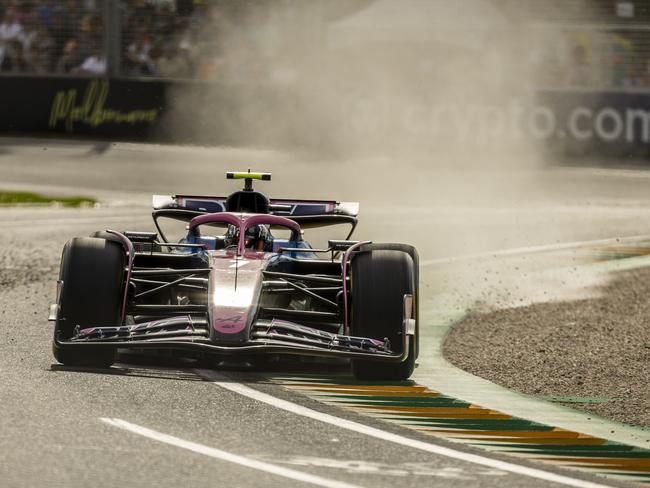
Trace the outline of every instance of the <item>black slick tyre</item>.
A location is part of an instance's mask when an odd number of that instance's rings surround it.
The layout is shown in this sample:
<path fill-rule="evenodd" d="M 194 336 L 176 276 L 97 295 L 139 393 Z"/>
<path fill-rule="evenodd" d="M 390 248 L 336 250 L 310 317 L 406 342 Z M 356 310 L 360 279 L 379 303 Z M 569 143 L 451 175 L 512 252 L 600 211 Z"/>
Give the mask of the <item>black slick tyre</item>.
<path fill-rule="evenodd" d="M 63 281 L 59 303 L 58 317 L 55 328 L 55 336 L 61 341 L 67 341 L 75 334 L 75 327 L 108 326 L 120 324 L 126 256 L 120 244 L 104 239 L 91 237 L 92 238 L 74 238 L 67 242 L 63 250 L 59 279 Z M 75 366 L 108 367 L 115 362 L 115 350 L 90 345 L 80 346 L 57 345 L 55 340 L 53 344 L 53 353 L 56 360 L 65 365 Z"/>
<path fill-rule="evenodd" d="M 415 273 L 413 259 L 407 253 L 396 250 L 373 250 L 367 252 L 363 252 L 353 258 L 351 264 L 351 333 L 355 336 L 389 340 L 393 352 L 402 353 L 403 341 L 402 332 L 404 313 L 404 294 L 416 295 Z M 352 370 L 355 378 L 365 380 L 403 380 L 409 378 L 415 368 L 415 341 L 410 341 L 408 358 L 400 363 L 353 359 Z"/>

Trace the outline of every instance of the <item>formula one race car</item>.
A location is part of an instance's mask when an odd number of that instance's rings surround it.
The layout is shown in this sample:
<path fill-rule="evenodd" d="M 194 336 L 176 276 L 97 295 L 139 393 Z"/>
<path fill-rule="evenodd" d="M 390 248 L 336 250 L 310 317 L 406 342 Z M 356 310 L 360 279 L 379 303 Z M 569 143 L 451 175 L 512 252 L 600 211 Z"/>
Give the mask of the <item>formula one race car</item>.
<path fill-rule="evenodd" d="M 53 349 L 55 358 L 64 365 L 106 367 L 114 363 L 118 349 L 163 350 L 219 364 L 236 358 L 253 361 L 266 356 L 300 355 L 350 358 L 354 375 L 359 379 L 404 380 L 412 374 L 418 352 L 418 252 L 410 245 L 349 241 L 357 223 L 358 203 L 271 199 L 253 189 L 252 180 L 270 180 L 270 173 L 228 172 L 228 179 L 245 179 L 245 187 L 227 197 L 190 196 L 154 197 L 153 219 L 158 232 L 120 232 L 108 230 L 69 240 L 63 249 L 56 303 L 51 306 L 50 320 L 55 321 Z M 330 240 L 320 249 L 312 248 L 303 233 L 340 225 L 349 227 L 345 240 Z M 182 231 L 175 239 L 169 231 L 169 224 L 180 225 Z"/>

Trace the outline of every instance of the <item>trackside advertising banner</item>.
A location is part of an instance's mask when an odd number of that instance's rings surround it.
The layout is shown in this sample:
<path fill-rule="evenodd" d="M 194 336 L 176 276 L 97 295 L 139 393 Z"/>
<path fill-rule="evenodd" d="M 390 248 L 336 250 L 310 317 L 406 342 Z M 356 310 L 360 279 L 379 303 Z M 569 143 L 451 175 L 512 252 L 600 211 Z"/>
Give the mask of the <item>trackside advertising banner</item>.
<path fill-rule="evenodd" d="M 344 114 L 346 130 L 358 137 L 373 137 L 390 133 L 396 138 L 415 143 L 428 140 L 434 148 L 436 143 L 453 144 L 478 148 L 500 142 L 505 143 L 526 140 L 545 142 L 548 146 L 565 152 L 569 155 L 595 153 L 608 155 L 645 154 L 650 138 L 650 93 L 555 91 L 544 91 L 525 98 L 513 97 L 500 103 L 467 103 L 459 102 L 407 103 L 395 106 L 368 99 L 348 100 Z"/>
<path fill-rule="evenodd" d="M 650 142 L 650 93 L 646 94 L 608 92 L 601 93 L 548 92 L 538 94 L 538 102 L 528 119 L 529 129 L 534 136 L 545 139 L 552 138 L 592 142 L 603 145 L 607 143 L 637 145 L 643 145 Z"/>
<path fill-rule="evenodd" d="M 650 93 L 623 92 L 542 91 L 524 100 L 515 96 L 498 104 L 443 102 L 406 103 L 391 105 L 361 96 L 341 97 L 339 107 L 327 106 L 325 111 L 320 103 L 307 97 L 298 98 L 290 87 L 268 85 L 224 85 L 193 82 L 174 82 L 146 79 L 137 80 L 3 76 L 0 80 L 0 128 L 3 132 L 54 133 L 115 138 L 220 144 L 304 143 L 342 137 L 374 140 L 392 135 L 405 143 L 427 141 L 443 141 L 478 147 L 498 141 L 529 139 L 543 141 L 569 155 L 641 156 L 650 158 Z M 282 134 L 291 134 L 291 139 L 263 140 L 263 136 L 283 125 Z M 244 140 L 242 134 L 247 138 L 257 137 L 261 140 Z M 170 100 L 183 100 L 172 106 Z"/>
<path fill-rule="evenodd" d="M 165 108 L 165 84 L 159 82 L 59 77 L 27 77 L 10 75 L 0 77 L 0 130 L 4 132 L 45 133 L 51 132 L 65 134 L 115 138 L 143 139 L 149 137 L 160 120 Z"/>

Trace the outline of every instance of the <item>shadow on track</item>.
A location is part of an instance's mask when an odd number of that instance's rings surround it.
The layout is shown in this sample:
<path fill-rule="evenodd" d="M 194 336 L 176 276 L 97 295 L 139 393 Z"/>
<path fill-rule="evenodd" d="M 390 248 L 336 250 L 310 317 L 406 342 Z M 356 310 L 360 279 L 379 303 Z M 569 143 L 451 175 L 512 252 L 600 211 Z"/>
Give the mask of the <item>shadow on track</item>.
<path fill-rule="evenodd" d="M 108 368 L 69 366 L 53 363 L 50 367 L 51 372 L 65 372 L 104 375 L 113 375 L 184 381 L 207 381 L 196 373 L 195 369 L 207 369 L 226 374 L 229 378 L 223 380 L 250 383 L 267 383 L 270 376 L 275 376 L 338 377 L 343 381 L 351 377 L 349 364 L 345 361 L 332 361 L 306 360 L 302 358 L 257 358 L 237 363 L 218 364 L 216 360 L 197 360 L 160 356 L 146 355 L 120 354 L 116 365 Z"/>
<path fill-rule="evenodd" d="M 121 365 L 108 368 L 72 367 L 59 364 L 52 364 L 50 368 L 51 372 L 66 372 L 105 375 L 114 375 L 145 378 L 181 381 L 188 381 L 201 382 L 205 380 L 196 374 L 191 368 L 183 369 L 179 369 L 171 365 L 168 367 L 162 367 L 150 365 Z"/>

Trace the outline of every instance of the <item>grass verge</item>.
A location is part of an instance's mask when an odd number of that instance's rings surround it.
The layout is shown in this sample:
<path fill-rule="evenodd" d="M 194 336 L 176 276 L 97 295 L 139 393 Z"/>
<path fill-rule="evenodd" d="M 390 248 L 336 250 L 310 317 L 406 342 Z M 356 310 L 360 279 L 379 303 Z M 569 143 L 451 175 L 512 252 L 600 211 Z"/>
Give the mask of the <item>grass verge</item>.
<path fill-rule="evenodd" d="M 97 200 L 91 197 L 80 196 L 58 197 L 48 196 L 30 192 L 9 192 L 0 190 L 0 206 L 42 205 L 60 205 L 66 207 L 84 207 L 96 205 Z"/>

